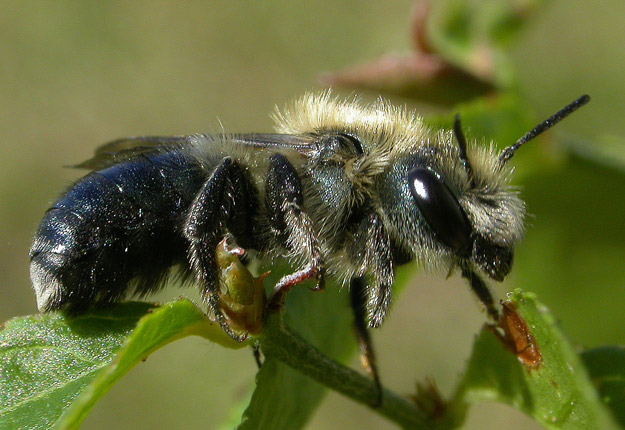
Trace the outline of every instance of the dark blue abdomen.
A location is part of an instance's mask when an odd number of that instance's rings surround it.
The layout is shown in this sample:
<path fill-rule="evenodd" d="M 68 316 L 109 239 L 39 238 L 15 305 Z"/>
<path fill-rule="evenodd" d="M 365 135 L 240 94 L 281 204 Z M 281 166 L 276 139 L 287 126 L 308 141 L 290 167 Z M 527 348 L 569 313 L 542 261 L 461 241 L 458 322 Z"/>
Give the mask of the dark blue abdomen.
<path fill-rule="evenodd" d="M 185 261 L 186 245 L 180 230 L 186 211 L 206 178 L 206 171 L 192 158 L 180 150 L 138 156 L 130 160 L 89 174 L 81 179 L 56 201 L 43 218 L 31 249 L 31 275 L 40 310 L 56 309 L 66 304 L 75 309 L 86 307 L 93 303 L 114 301 L 122 298 L 131 286 L 136 294 L 144 294 L 158 288 L 167 275 L 170 266 Z"/>

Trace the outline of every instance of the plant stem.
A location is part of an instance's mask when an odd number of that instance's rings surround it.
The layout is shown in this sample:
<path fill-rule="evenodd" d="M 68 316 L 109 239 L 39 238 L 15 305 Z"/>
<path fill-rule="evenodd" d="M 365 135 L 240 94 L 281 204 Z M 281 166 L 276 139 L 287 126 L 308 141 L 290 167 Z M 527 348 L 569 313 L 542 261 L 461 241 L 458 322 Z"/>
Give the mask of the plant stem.
<path fill-rule="evenodd" d="M 269 313 L 260 339 L 260 344 L 263 354 L 268 357 L 273 357 L 319 382 L 327 387 L 339 392 L 356 401 L 370 406 L 375 403 L 377 395 L 375 384 L 372 380 L 322 354 L 318 349 L 308 343 L 300 336 L 284 325 L 280 312 Z M 383 399 L 381 405 L 372 408 L 372 410 L 386 417 L 406 429 L 432 429 L 436 425 L 424 413 L 408 400 L 387 389 L 383 389 Z"/>

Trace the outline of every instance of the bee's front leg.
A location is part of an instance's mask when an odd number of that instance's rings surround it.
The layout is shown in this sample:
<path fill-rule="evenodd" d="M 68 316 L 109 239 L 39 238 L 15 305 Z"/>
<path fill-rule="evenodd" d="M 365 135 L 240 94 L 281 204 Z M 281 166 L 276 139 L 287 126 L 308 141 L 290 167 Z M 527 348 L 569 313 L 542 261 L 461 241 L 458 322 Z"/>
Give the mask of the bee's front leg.
<path fill-rule="evenodd" d="M 282 154 L 274 154 L 270 159 L 270 163 L 266 186 L 266 201 L 269 212 L 272 227 L 282 242 L 289 251 L 302 256 L 309 263 L 304 267 L 296 272 L 281 278 L 274 288 L 274 293 L 271 301 L 275 304 L 280 304 L 286 293 L 295 285 L 307 279 L 316 278 L 317 284 L 316 289 L 321 290 L 325 285 L 325 268 L 318 237 L 313 227 L 311 219 L 303 210 L 303 195 L 301 181 L 291 163 Z"/>
<path fill-rule="evenodd" d="M 499 320 L 499 312 L 496 307 L 492 294 L 485 283 L 476 272 L 468 268 L 462 268 L 462 277 L 468 280 L 469 283 L 472 290 L 484 306 L 489 316 L 496 322 Z"/>

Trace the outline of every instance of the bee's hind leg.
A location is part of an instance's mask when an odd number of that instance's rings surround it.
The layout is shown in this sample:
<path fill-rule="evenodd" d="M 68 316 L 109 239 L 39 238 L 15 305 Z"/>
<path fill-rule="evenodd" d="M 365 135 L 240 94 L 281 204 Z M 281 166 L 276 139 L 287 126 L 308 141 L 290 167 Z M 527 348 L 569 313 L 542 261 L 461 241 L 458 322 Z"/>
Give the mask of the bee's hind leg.
<path fill-rule="evenodd" d="M 272 229 L 277 232 L 285 247 L 290 251 L 299 255 L 303 255 L 308 264 L 303 268 L 280 279 L 276 285 L 269 305 L 279 305 L 283 302 L 285 294 L 295 285 L 307 279 L 316 278 L 317 282 L 315 289 L 322 290 L 325 285 L 325 268 L 318 239 L 309 216 L 303 211 L 303 193 L 300 179 L 291 163 L 282 154 L 273 154 L 270 159 L 270 163 L 266 186 L 267 205 L 269 210 Z"/>
<path fill-rule="evenodd" d="M 187 214 L 183 232 L 189 243 L 188 258 L 192 269 L 201 287 L 203 300 L 215 317 L 225 332 L 234 339 L 241 341 L 245 339 L 246 335 L 241 336 L 233 331 L 229 326 L 220 308 L 218 271 L 215 253 L 217 246 L 224 236 L 226 227 L 236 237 L 246 238 L 251 232 L 254 196 L 250 194 L 251 186 L 245 177 L 240 166 L 230 158 L 224 158 L 201 188 L 190 207 Z"/>

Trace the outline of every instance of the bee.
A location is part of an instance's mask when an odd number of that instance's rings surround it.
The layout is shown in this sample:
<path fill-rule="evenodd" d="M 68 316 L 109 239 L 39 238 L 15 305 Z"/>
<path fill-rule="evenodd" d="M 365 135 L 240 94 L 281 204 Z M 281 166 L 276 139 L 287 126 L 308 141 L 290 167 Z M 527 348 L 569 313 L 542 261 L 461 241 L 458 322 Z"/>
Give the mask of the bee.
<path fill-rule="evenodd" d="M 514 245 L 523 234 L 525 205 L 509 182 L 511 170 L 508 163 L 519 147 L 589 101 L 588 95 L 575 100 L 503 151 L 466 141 L 457 116 L 452 130 L 431 130 L 418 115 L 381 100 L 367 106 L 356 99 L 344 101 L 325 93 L 306 95 L 275 114 L 276 133 L 226 134 L 200 134 L 170 137 L 133 137 L 113 141 L 99 148 L 93 158 L 76 166 L 92 170 L 72 185 L 44 215 L 30 251 L 30 274 L 40 311 L 64 308 L 77 312 L 90 306 L 115 302 L 129 295 L 144 296 L 159 289 L 177 266 L 182 277 L 195 278 L 207 307 L 230 336 L 237 338 L 220 309 L 218 273 L 215 250 L 224 237 L 261 258 L 288 258 L 296 269 L 279 280 L 274 291 L 278 297 L 303 280 L 314 280 L 317 289 L 323 289 L 327 275 L 351 286 L 352 303 L 362 336 L 367 326 L 378 327 L 384 321 L 391 303 L 395 267 L 416 259 L 428 271 L 449 273 L 457 268 L 494 319 L 499 316 L 483 277 L 501 282 L 511 270 Z"/>

